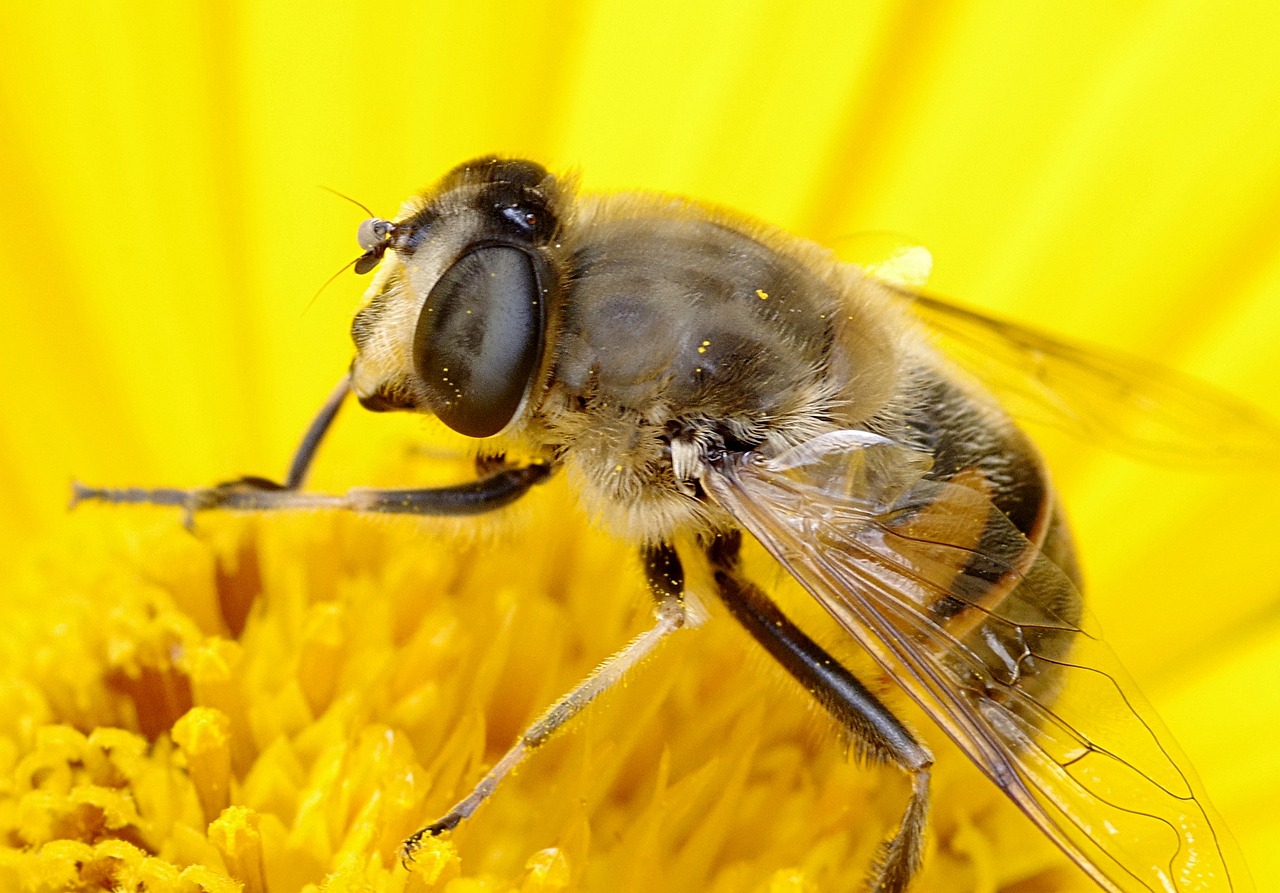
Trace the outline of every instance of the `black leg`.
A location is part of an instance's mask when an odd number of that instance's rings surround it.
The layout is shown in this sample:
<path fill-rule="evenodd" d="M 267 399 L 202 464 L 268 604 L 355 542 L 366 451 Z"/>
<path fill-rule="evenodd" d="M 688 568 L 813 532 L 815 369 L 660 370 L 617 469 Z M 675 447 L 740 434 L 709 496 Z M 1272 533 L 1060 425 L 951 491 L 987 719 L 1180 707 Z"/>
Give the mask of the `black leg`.
<path fill-rule="evenodd" d="M 739 563 L 740 534 L 718 536 L 707 548 L 718 594 L 736 620 L 848 731 L 860 758 L 894 765 L 912 777 L 912 793 L 898 830 L 882 845 L 870 876 L 868 888 L 879 893 L 902 893 L 919 866 L 928 809 L 931 752 L 914 738 L 908 729 L 846 668 L 792 623 L 763 591 L 742 576 Z"/>
<path fill-rule="evenodd" d="M 321 441 L 331 426 L 347 396 L 350 392 L 350 372 L 340 380 L 308 428 L 291 462 L 284 484 L 286 489 L 299 489 L 304 483 Z"/>
<path fill-rule="evenodd" d="M 479 479 L 454 486 L 423 489 L 353 489 L 341 494 L 322 494 L 289 489 L 260 478 L 246 478 L 209 488 L 185 489 L 98 488 L 73 484 L 73 504 L 83 501 L 181 506 L 190 516 L 196 512 L 215 509 L 239 511 L 270 511 L 320 508 L 360 512 L 438 516 L 474 515 L 494 510 L 513 502 L 550 474 L 550 465 L 534 464 L 527 466 L 506 468 Z"/>
<path fill-rule="evenodd" d="M 440 516 L 473 515 L 491 511 L 511 503 L 549 475 L 550 465 L 510 466 L 500 459 L 477 459 L 477 469 L 482 475 L 476 480 L 449 487 L 422 489 L 354 489 L 342 494 L 303 493 L 301 489 L 321 443 L 350 391 L 350 375 L 346 374 L 338 383 L 307 429 L 292 460 L 284 485 L 265 478 L 251 476 L 205 488 L 99 488 L 73 483 L 72 507 L 82 501 L 180 506 L 186 510 L 188 527 L 195 512 L 216 509 L 239 511 L 265 511 L 324 508 L 362 512 Z"/>
<path fill-rule="evenodd" d="M 658 604 L 670 599 L 682 602 L 684 591 L 684 578 L 682 566 L 677 552 L 671 545 L 664 543 L 654 546 L 646 546 L 641 549 L 641 556 L 648 585 Z"/>

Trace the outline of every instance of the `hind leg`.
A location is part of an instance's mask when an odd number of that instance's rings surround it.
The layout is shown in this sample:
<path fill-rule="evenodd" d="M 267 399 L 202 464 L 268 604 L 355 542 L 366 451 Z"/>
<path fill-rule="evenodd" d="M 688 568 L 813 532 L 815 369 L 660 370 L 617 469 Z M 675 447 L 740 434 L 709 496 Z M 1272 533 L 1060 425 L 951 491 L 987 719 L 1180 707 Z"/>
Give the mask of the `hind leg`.
<path fill-rule="evenodd" d="M 787 618 L 769 596 L 743 576 L 739 561 L 740 535 L 718 536 L 707 549 L 719 597 L 733 616 L 847 731 L 860 758 L 893 765 L 910 775 L 913 789 L 897 831 L 881 846 L 869 877 L 869 888 L 877 893 L 903 893 L 920 864 L 929 803 L 929 780 L 933 757 L 890 710 L 848 670 Z"/>

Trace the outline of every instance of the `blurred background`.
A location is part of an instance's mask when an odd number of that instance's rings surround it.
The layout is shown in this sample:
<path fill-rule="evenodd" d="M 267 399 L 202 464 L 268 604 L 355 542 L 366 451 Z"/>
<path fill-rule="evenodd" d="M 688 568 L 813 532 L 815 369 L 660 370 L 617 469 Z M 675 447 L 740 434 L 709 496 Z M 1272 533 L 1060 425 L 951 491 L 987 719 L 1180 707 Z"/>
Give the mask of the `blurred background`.
<path fill-rule="evenodd" d="M 345 2 L 9 4 L 0 14 L 0 370 L 5 396 L 0 441 L 0 547 L 6 564 L 45 560 L 41 545 L 64 524 L 69 482 L 196 485 L 248 473 L 281 475 L 300 431 L 350 360 L 347 327 L 364 283 L 349 271 L 315 294 L 358 250 L 353 236 L 364 212 L 319 187 L 335 189 L 390 217 L 405 197 L 466 158 L 491 151 L 533 157 L 554 170 L 578 169 L 584 189 L 664 189 L 730 205 L 830 245 L 868 232 L 889 232 L 934 254 L 929 290 L 1045 329 L 1110 346 L 1187 371 L 1280 416 L 1280 53 L 1280 7 L 1186 3 L 1114 4 L 706 3 L 349 4 Z M 1213 473 L 1144 465 L 1076 441 L 1045 435 L 1080 537 L 1095 610 L 1113 643 L 1184 745 L 1252 862 L 1260 890 L 1280 888 L 1277 835 L 1280 639 L 1277 472 L 1260 461 Z M 412 433 L 411 423 L 351 416 L 341 437 L 351 451 Z M 323 481 L 351 484 L 331 462 Z"/>

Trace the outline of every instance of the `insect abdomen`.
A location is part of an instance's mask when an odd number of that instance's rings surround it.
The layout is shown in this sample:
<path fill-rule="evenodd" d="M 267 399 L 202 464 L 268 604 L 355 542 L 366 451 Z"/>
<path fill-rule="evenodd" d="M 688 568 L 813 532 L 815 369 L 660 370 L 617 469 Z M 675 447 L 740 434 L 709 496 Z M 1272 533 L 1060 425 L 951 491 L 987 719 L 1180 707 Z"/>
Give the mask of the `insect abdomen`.
<path fill-rule="evenodd" d="M 935 410 L 915 423 L 934 453 L 935 465 L 921 491 L 929 496 L 901 525 L 902 532 L 919 543 L 914 548 L 928 554 L 931 526 L 946 523 L 946 532 L 938 530 L 938 540 L 948 544 L 931 555 L 936 561 L 941 553 L 954 567 L 947 593 L 933 600 L 929 612 L 987 668 L 986 678 L 974 681 L 991 697 L 987 685 L 1014 685 L 1031 694 L 1051 693 L 1057 677 L 1056 662 L 1066 655 L 1082 614 L 1081 585 L 1072 539 L 1040 456 L 1028 438 L 1011 423 L 999 418 L 956 386 L 940 378 L 931 386 L 930 399 L 921 403 Z M 968 519 L 969 528 L 961 533 L 955 529 L 956 518 Z"/>

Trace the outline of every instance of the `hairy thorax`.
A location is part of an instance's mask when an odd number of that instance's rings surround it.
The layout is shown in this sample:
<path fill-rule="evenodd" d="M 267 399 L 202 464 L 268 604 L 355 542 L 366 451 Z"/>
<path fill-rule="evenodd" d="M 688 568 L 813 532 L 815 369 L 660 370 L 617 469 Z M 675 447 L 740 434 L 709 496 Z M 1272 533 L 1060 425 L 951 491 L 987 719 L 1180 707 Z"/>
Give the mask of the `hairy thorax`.
<path fill-rule="evenodd" d="M 551 382 L 527 430 L 553 448 L 592 511 L 614 532 L 648 541 L 663 540 L 679 529 L 715 523 L 686 482 L 679 481 L 672 467 L 671 440 L 694 431 L 713 432 L 730 447 L 773 452 L 833 428 L 851 426 L 878 413 L 893 393 L 899 358 L 883 321 L 866 312 L 860 289 L 872 287 L 856 271 L 804 246 L 672 199 L 630 196 L 587 205 L 577 227 L 583 247 L 574 251 L 573 295 L 556 324 Z"/>

